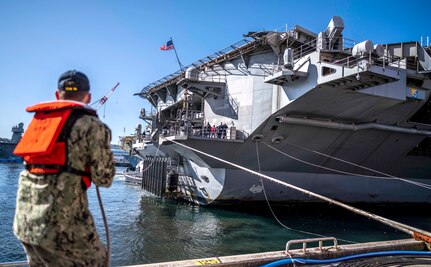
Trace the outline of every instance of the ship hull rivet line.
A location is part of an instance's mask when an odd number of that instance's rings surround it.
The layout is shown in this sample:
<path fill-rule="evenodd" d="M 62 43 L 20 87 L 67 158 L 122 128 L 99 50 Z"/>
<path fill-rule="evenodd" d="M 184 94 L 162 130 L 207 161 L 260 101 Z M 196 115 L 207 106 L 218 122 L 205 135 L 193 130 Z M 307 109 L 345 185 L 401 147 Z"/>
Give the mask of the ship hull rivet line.
<path fill-rule="evenodd" d="M 357 214 L 362 215 L 369 218 L 382 223 L 396 229 L 408 234 L 413 238 L 417 240 L 425 242 L 431 245 L 431 233 L 393 220 L 388 219 L 378 215 L 362 210 L 341 202 L 324 196 L 304 189 L 288 183 L 283 181 L 281 181 L 267 175 L 263 174 L 257 172 L 239 165 L 222 159 L 207 153 L 188 146 L 181 143 L 173 140 L 169 140 L 171 142 L 206 156 L 227 164 L 242 170 L 263 178 L 276 183 L 290 188 L 301 192 L 308 195 L 333 204 L 353 212 Z M 162 139 L 167 140 L 165 137 L 161 136 Z"/>

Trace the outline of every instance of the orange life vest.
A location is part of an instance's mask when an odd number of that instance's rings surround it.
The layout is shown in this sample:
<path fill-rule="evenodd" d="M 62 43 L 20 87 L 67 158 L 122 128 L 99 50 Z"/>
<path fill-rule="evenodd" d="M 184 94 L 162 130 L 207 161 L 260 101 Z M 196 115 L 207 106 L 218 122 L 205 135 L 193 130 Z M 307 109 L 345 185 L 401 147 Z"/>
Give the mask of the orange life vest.
<path fill-rule="evenodd" d="M 28 107 L 26 111 L 31 112 L 35 112 L 34 116 L 21 140 L 17 145 L 13 153 L 24 158 L 26 169 L 31 173 L 38 174 L 54 174 L 62 172 L 67 172 L 82 175 L 83 187 L 85 189 L 91 186 L 91 175 L 89 167 L 84 170 L 77 170 L 68 165 L 67 140 L 71 128 L 77 119 L 81 116 L 85 114 L 97 116 L 95 111 L 85 107 L 83 103 L 72 101 L 55 101 L 38 104 Z"/>

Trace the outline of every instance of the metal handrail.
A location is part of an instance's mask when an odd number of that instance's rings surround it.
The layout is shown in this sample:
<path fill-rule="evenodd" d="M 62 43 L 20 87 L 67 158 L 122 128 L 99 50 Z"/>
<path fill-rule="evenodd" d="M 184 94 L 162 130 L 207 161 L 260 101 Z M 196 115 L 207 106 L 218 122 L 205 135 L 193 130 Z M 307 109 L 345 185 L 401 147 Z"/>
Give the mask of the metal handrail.
<path fill-rule="evenodd" d="M 239 108 L 237 103 L 236 102 L 230 94 L 227 94 L 229 103 L 232 107 L 236 115 L 238 115 Z"/>
<path fill-rule="evenodd" d="M 374 56 L 371 53 L 366 56 L 357 58 L 353 56 L 349 56 L 343 59 L 333 61 L 332 64 L 341 65 L 345 67 L 350 68 L 357 66 L 358 63 L 364 61 L 364 60 L 373 65 L 380 66 L 384 68 L 394 68 L 398 69 L 402 67 L 407 67 L 406 63 L 401 61 L 401 58 L 393 56 L 385 55 L 381 57 Z M 396 64 L 396 66 L 392 66 L 389 64 Z"/>
<path fill-rule="evenodd" d="M 301 58 L 314 51 L 316 51 L 319 38 L 316 38 L 306 43 L 295 49 L 294 55 L 293 56 L 294 60 L 300 59 Z M 335 38 L 331 39 L 334 40 L 341 39 L 343 47 L 340 49 L 343 50 L 353 47 L 356 43 L 356 41 L 351 39 L 341 37 L 339 38 Z"/>
<path fill-rule="evenodd" d="M 229 134 L 229 130 L 219 132 L 216 128 L 216 132 L 206 132 L 203 128 L 197 129 L 188 128 L 183 126 L 184 127 L 175 127 L 172 129 L 167 129 L 162 131 L 162 135 L 166 137 L 180 136 L 195 137 L 199 137 L 204 139 L 213 140 L 239 140 L 243 140 L 247 139 L 249 135 L 246 131 L 242 130 L 235 130 L 235 135 L 233 139 L 228 138 Z M 230 129 L 231 127 L 226 128 Z"/>
<path fill-rule="evenodd" d="M 323 237 L 319 238 L 313 238 L 305 239 L 291 240 L 286 243 L 286 248 L 285 252 L 288 253 L 289 253 L 290 249 L 290 245 L 302 243 L 303 247 L 302 250 L 304 254 L 307 252 L 307 243 L 316 242 L 318 242 L 319 246 L 317 249 L 322 251 L 326 248 L 323 247 L 323 241 L 333 241 L 333 246 L 328 248 L 335 248 L 335 250 L 338 250 L 338 242 L 336 238 L 334 237 Z"/>

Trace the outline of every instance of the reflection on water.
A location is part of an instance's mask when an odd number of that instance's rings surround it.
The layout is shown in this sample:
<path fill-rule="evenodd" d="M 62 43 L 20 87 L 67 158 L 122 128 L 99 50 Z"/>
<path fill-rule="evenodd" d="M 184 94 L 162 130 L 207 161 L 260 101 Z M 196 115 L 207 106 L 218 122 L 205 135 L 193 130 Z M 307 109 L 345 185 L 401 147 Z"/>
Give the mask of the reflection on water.
<path fill-rule="evenodd" d="M 280 226 L 265 207 L 259 209 L 252 207 L 248 212 L 206 207 L 199 207 L 173 201 L 160 199 L 144 192 L 139 187 L 126 184 L 123 177 L 117 175 L 111 188 L 101 188 L 101 193 L 110 229 L 111 245 L 111 260 L 113 266 L 160 262 L 178 260 L 283 250 L 288 240 L 315 237 L 306 234 L 286 229 Z M 408 238 L 405 234 L 396 231 L 386 226 L 328 205 L 327 207 L 308 210 L 276 207 L 275 211 L 280 220 L 289 227 L 358 242 L 386 240 Z M 25 260 L 25 255 L 19 243 L 12 234 L 12 222 L 15 209 L 15 203 L 18 175 L 22 168 L 20 164 L 0 165 L 0 220 L 0 262 L 19 260 Z M 431 230 L 431 214 L 425 213 L 405 214 L 398 212 L 388 217 L 427 230 Z M 94 186 L 88 190 L 90 205 L 99 233 L 106 245 L 106 236 Z"/>

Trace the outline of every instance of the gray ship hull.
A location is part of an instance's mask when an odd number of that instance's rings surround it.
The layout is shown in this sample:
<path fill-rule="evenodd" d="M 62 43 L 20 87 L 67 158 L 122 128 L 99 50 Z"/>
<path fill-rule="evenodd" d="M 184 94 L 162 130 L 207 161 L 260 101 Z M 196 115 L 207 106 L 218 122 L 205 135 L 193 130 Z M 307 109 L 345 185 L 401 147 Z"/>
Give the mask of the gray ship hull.
<path fill-rule="evenodd" d="M 281 125 L 275 134 L 271 129 L 271 123 L 267 123 L 257 131 L 261 139 L 257 143 L 252 137 L 245 141 L 191 137 L 172 137 L 168 138 L 192 148 L 252 170 L 257 171 L 280 180 L 325 196 L 348 203 L 431 203 L 431 190 L 409 183 L 408 181 L 425 183 L 431 185 L 429 174 L 431 170 L 431 158 L 411 153 L 424 137 L 419 135 L 375 130 L 347 131 L 299 125 Z M 162 151 L 174 158 L 182 157 L 184 163 L 184 174 L 193 178 L 197 196 L 203 204 L 218 203 L 261 201 L 266 200 L 259 177 L 233 167 L 226 163 L 165 140 L 160 147 Z M 263 180 L 268 201 L 291 203 L 319 201 L 304 194 L 268 181 Z M 283 141 L 274 143 L 274 138 L 283 136 Z M 205 182 L 202 176 L 210 177 L 210 182 Z M 272 121 L 275 115 L 267 121 Z"/>
<path fill-rule="evenodd" d="M 264 181 L 264 188 L 258 176 L 239 169 L 238 166 L 259 172 L 318 194 L 348 203 L 392 204 L 407 203 L 431 203 L 431 73 L 431 47 L 423 47 L 417 42 L 386 44 L 375 44 L 371 41 L 353 42 L 343 37 L 344 23 L 340 17 L 333 17 L 326 30 L 317 34 L 298 26 L 288 32 L 265 32 L 253 33 L 246 39 L 196 62 L 187 68 L 153 83 L 144 88 L 139 95 L 149 101 L 158 111 L 153 122 L 153 129 L 158 128 L 162 136 L 151 139 L 162 151 L 177 162 L 176 170 L 183 179 L 177 184 L 190 200 L 201 204 L 266 201 L 297 203 L 319 201 L 274 182 Z"/>

